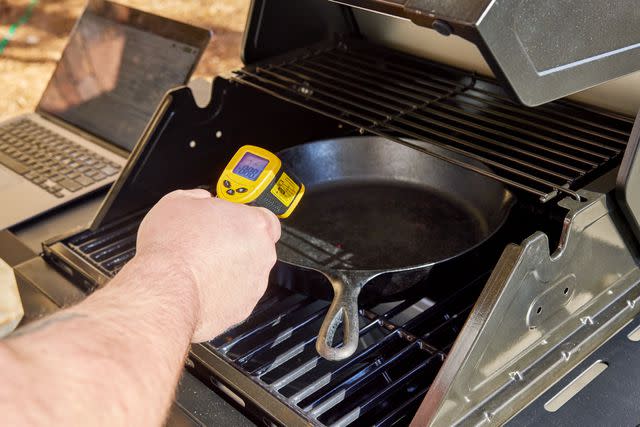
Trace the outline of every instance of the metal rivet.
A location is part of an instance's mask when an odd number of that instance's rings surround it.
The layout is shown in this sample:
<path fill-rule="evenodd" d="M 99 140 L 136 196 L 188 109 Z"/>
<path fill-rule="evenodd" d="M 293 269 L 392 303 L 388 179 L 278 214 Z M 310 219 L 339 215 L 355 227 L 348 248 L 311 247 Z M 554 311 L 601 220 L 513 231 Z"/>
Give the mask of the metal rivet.
<path fill-rule="evenodd" d="M 432 28 L 442 35 L 446 36 L 450 36 L 454 31 L 450 24 L 445 21 L 439 20 L 434 20 L 432 24 Z"/>
<path fill-rule="evenodd" d="M 518 371 L 514 371 L 509 373 L 509 377 L 514 381 L 521 381 L 524 379 L 522 373 Z"/>
<path fill-rule="evenodd" d="M 193 140 L 189 142 L 189 147 L 191 148 L 195 148 L 196 146 L 196 141 Z"/>
<path fill-rule="evenodd" d="M 217 132 L 216 130 L 215 137 L 219 139 L 222 137 L 222 131 L 218 130 Z"/>

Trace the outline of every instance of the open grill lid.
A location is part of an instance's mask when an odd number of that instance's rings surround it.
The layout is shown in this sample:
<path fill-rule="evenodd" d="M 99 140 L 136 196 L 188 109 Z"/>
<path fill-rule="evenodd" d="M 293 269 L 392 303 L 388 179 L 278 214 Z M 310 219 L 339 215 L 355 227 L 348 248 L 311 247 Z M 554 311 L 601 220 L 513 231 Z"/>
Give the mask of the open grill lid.
<path fill-rule="evenodd" d="M 534 106 L 577 92 L 640 69 L 640 9 L 634 0 L 618 0 L 611 2 L 596 0 L 564 0 L 560 2 L 547 0 L 340 0 L 339 3 L 379 12 L 413 21 L 417 25 L 432 28 L 444 35 L 458 35 L 476 44 L 495 74 L 525 105 Z"/>

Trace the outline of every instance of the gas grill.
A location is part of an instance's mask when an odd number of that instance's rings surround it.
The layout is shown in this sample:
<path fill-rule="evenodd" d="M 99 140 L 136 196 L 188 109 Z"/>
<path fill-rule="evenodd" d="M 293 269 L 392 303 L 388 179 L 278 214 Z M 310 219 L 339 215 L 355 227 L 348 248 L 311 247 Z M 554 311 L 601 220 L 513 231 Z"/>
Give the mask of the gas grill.
<path fill-rule="evenodd" d="M 508 5 L 501 9 L 492 2 L 478 2 L 474 7 L 460 8 L 459 2 L 349 0 L 342 3 L 392 15 L 373 18 L 391 24 L 400 18 L 475 42 L 496 74 L 494 79 L 410 54 L 365 32 L 369 12 L 320 0 L 306 1 L 302 7 L 281 1 L 253 1 L 243 48 L 246 67 L 214 81 L 210 103 L 199 107 L 186 87 L 168 92 L 90 228 L 54 238 L 42 244 L 45 258 L 87 292 L 105 284 L 135 253 L 136 230 L 145 212 L 165 193 L 178 188 L 211 187 L 236 148 L 249 143 L 263 146 L 273 152 L 310 141 L 353 135 L 377 135 L 504 183 L 518 199 L 504 227 L 463 265 L 440 272 L 404 299 L 360 306 L 360 344 L 354 357 L 335 363 L 320 358 L 313 347 L 329 302 L 271 284 L 250 318 L 209 342 L 192 346 L 186 366 L 203 381 L 230 398 L 251 418 L 267 425 L 408 425 L 418 411 L 417 425 L 491 424 L 506 422 L 541 395 L 638 314 L 640 293 L 634 198 L 628 195 L 635 188 L 634 157 L 638 139 L 630 117 L 563 99 L 547 102 L 640 67 L 617 42 L 611 54 L 583 51 L 571 55 L 601 55 L 602 61 L 579 61 L 570 67 L 541 55 L 539 48 L 552 40 L 521 37 L 520 42 L 532 59 L 525 68 L 509 37 L 500 38 L 495 19 L 542 23 L 544 17 L 531 11 L 531 22 Z M 421 140 L 486 164 L 488 170 L 424 147 Z M 595 12 L 578 7 L 570 17 L 581 22 Z M 527 50 L 527 39 L 538 50 Z"/>

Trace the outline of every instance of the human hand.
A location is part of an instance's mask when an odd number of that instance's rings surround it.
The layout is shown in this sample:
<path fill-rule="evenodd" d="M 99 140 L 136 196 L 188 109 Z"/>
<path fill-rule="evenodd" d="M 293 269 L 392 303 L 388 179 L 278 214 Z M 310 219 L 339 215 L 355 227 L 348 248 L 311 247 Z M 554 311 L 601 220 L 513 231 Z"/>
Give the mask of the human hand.
<path fill-rule="evenodd" d="M 193 302 L 197 320 L 192 342 L 201 342 L 216 336 L 233 324 L 240 322 L 248 316 L 266 289 L 269 273 L 276 260 L 275 244 L 280 236 L 280 223 L 276 216 L 266 209 L 247 206 L 213 198 L 206 190 L 177 190 L 163 197 L 146 215 L 138 231 L 136 259 L 140 260 L 151 268 L 171 268 L 185 273 L 191 283 L 176 284 L 180 286 L 192 286 L 197 300 Z"/>

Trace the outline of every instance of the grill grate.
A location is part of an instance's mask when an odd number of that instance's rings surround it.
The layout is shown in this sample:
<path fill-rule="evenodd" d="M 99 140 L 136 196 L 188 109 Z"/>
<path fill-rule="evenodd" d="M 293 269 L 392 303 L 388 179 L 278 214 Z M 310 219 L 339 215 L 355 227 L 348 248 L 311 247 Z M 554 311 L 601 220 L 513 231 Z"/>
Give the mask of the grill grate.
<path fill-rule="evenodd" d="M 490 273 L 479 274 L 471 267 L 465 276 L 454 279 L 450 276 L 429 283 L 429 289 L 448 289 L 445 296 L 426 297 L 422 295 L 360 309 L 360 340 L 358 349 L 354 356 L 344 361 L 332 362 L 319 357 L 315 349 L 315 341 L 329 302 L 273 286 L 248 319 L 217 337 L 206 345 L 281 400 L 286 405 L 303 414 L 312 424 L 339 426 L 354 425 L 381 426 L 404 425 L 409 423 L 445 359 Z M 136 231 L 142 218 L 135 217 L 96 231 L 86 230 L 64 241 L 66 245 L 110 277 L 114 276 L 134 254 Z"/>
<path fill-rule="evenodd" d="M 468 315 L 488 275 L 483 276 L 437 303 L 422 297 L 382 304 L 360 311 L 360 344 L 357 353 L 350 359 L 338 362 L 327 361 L 319 357 L 315 350 L 315 342 L 320 324 L 328 306 L 328 302 L 281 290 L 259 304 L 257 314 L 212 341 L 208 345 L 290 406 L 303 413 L 313 424 L 328 425 L 369 425 L 384 426 L 398 423 L 407 424 L 425 395 Z"/>
<path fill-rule="evenodd" d="M 579 198 L 575 191 L 580 182 L 595 174 L 620 157 L 625 148 L 633 123 L 630 118 L 596 110 L 566 101 L 561 101 L 536 108 L 525 107 L 511 101 L 493 81 L 360 41 L 343 41 L 334 46 L 308 50 L 292 59 L 262 66 L 248 67 L 235 73 L 233 80 L 354 126 L 362 133 L 372 133 L 395 141 L 536 195 L 545 202 L 562 193 Z M 418 141 L 426 141 L 482 162 L 492 170 L 485 171 L 469 163 L 429 152 Z"/>
<path fill-rule="evenodd" d="M 137 230 L 143 217 L 139 216 L 95 231 L 91 230 L 87 230 L 68 239 L 64 243 L 74 251 L 79 254 L 92 265 L 109 276 L 115 275 L 135 254 L 135 250 Z"/>

